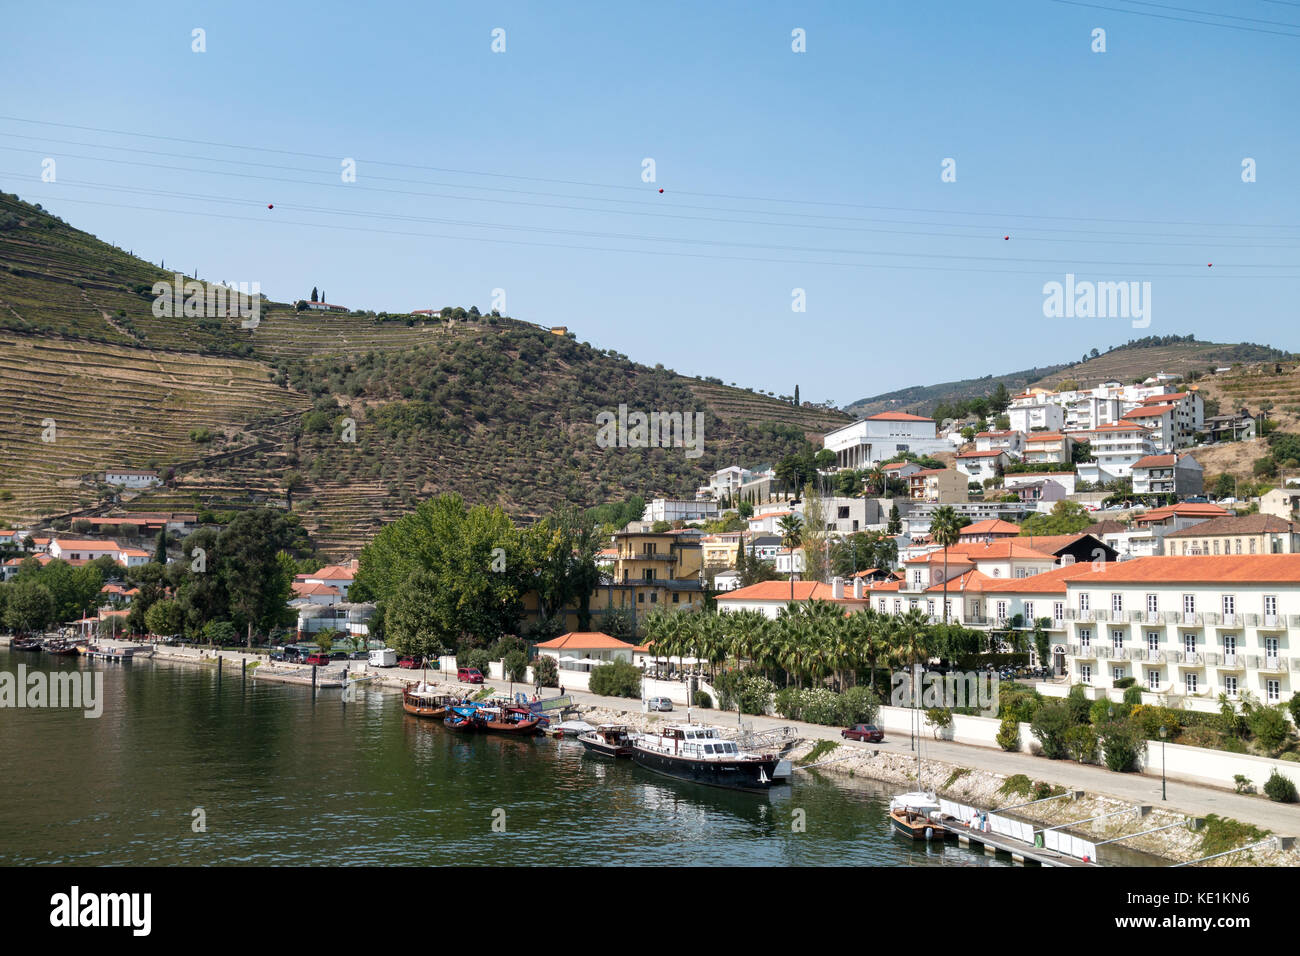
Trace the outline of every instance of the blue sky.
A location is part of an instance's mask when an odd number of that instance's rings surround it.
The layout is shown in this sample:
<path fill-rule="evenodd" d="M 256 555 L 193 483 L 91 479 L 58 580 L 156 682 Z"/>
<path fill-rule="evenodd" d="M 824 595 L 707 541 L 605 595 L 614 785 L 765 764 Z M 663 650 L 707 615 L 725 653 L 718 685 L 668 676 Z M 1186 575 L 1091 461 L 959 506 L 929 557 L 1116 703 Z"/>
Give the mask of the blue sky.
<path fill-rule="evenodd" d="M 0 186 L 144 257 L 212 279 L 256 281 L 275 299 L 295 300 L 320 285 L 334 303 L 392 311 L 457 304 L 490 308 L 494 289 L 504 289 L 509 315 L 572 328 L 581 340 L 688 373 L 839 404 L 891 389 L 1063 361 L 1138 336 L 1176 334 L 1300 349 L 1296 324 L 1300 261 L 1300 4 L 1268 0 L 1101 0 L 1093 6 L 1040 0 L 794 4 L 234 3 L 23 5 L 6 12 L 6 58 L 0 64 Z M 1069 273 L 1094 281 L 1151 281 L 1151 326 L 1138 330 L 1125 318 L 1045 319 L 1043 285 Z M 357 160 L 356 183 L 340 181 L 342 159 Z M 56 182 L 41 182 L 41 159 L 56 159 Z M 1242 183 L 1242 158 L 1256 160 L 1257 182 Z M 791 51 L 793 29 L 806 30 L 806 53 Z M 192 29 L 206 31 L 206 53 L 192 52 Z M 941 162 L 956 160 L 956 182 L 941 182 Z M 805 289 L 806 312 L 791 311 L 793 289 Z M 491 52 L 493 29 L 505 30 L 505 53 Z M 655 159 L 656 182 L 641 181 L 645 157 Z M 1091 50 L 1096 27 L 1106 30 L 1106 53 Z"/>

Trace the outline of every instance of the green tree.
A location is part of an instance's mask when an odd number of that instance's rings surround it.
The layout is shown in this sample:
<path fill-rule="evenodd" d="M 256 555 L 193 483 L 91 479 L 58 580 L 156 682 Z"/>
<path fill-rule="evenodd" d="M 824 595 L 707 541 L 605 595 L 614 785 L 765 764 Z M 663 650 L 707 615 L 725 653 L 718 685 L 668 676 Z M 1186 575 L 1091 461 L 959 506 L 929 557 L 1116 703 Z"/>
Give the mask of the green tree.
<path fill-rule="evenodd" d="M 936 509 L 931 520 L 930 532 L 933 540 L 942 547 L 944 556 L 942 589 L 943 601 L 943 623 L 948 624 L 948 601 L 947 597 L 948 577 L 948 558 L 949 548 L 958 542 L 964 523 L 951 506 L 943 505 Z"/>
<path fill-rule="evenodd" d="M 174 636 L 181 633 L 183 625 L 183 614 L 181 606 L 177 601 L 168 599 L 155 602 L 145 614 L 145 622 L 148 629 L 151 633 L 161 636 Z"/>
<path fill-rule="evenodd" d="M 1077 533 L 1095 522 L 1095 518 L 1081 505 L 1073 501 L 1061 500 L 1054 504 L 1051 512 L 1046 514 L 1038 513 L 1031 516 L 1021 524 L 1020 536 L 1039 536 Z"/>
<path fill-rule="evenodd" d="M 4 586 L 6 593 L 4 621 L 7 627 L 21 633 L 42 631 L 55 620 L 55 601 L 49 588 L 36 580 L 17 580 Z"/>
<path fill-rule="evenodd" d="M 902 527 L 901 520 L 901 516 L 897 505 L 892 505 L 889 512 L 887 528 L 887 534 L 894 536 L 901 534 Z"/>
<path fill-rule="evenodd" d="M 160 529 L 155 542 L 155 550 L 153 558 L 154 563 L 164 566 L 167 564 L 167 532 L 165 527 Z"/>

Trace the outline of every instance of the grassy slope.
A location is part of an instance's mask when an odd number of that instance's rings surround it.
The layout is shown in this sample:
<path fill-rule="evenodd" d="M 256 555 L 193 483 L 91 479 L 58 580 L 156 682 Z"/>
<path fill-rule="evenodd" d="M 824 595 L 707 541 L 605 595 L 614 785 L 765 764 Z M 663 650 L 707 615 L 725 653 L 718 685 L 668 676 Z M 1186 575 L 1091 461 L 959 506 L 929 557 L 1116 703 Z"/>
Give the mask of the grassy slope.
<path fill-rule="evenodd" d="M 303 472 L 309 485 L 294 501 L 327 553 L 349 554 L 377 528 L 429 493 L 454 489 L 474 501 L 498 502 L 516 514 L 536 514 L 567 501 L 589 503 L 632 494 L 689 493 L 713 466 L 770 459 L 849 420 L 839 412 L 794 407 L 773 398 L 652 369 L 512 320 L 429 326 L 379 321 L 375 316 L 300 314 L 285 305 L 268 304 L 257 330 L 241 330 L 236 319 L 155 318 L 148 286 L 171 275 L 11 197 L 0 194 L 0 361 L 7 370 L 0 391 L 0 489 L 13 495 L 0 503 L 0 525 L 94 504 L 95 492 L 80 477 L 109 466 L 177 467 L 175 486 L 136 497 L 132 507 L 241 506 L 282 497 L 280 479 L 289 469 Z M 680 449 L 635 451 L 596 448 L 594 412 L 622 403 L 647 410 L 697 409 L 706 413 L 705 456 L 688 461 Z M 316 399 L 331 395 L 358 421 L 356 445 L 298 433 L 297 424 Z M 383 405 L 411 400 L 435 403 L 438 420 L 429 428 L 386 430 L 372 420 Z M 194 428 L 208 428 L 216 440 L 200 447 L 187 437 Z M 196 458 L 243 449 L 243 457 L 206 464 Z M 56 442 L 41 441 L 41 421 L 56 420 Z M 354 373 L 368 368 L 364 384 Z"/>

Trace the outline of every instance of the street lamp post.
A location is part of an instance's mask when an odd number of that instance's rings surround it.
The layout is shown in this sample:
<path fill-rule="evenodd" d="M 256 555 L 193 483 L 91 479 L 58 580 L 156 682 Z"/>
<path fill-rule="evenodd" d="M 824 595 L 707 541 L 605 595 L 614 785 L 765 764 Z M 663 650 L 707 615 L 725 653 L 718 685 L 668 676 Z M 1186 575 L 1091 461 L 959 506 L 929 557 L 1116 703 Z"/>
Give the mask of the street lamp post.
<path fill-rule="evenodd" d="M 1168 732 L 1166 727 L 1162 725 L 1159 729 L 1159 733 L 1162 744 L 1162 801 L 1167 800 L 1166 791 L 1165 750 L 1165 741 Z"/>

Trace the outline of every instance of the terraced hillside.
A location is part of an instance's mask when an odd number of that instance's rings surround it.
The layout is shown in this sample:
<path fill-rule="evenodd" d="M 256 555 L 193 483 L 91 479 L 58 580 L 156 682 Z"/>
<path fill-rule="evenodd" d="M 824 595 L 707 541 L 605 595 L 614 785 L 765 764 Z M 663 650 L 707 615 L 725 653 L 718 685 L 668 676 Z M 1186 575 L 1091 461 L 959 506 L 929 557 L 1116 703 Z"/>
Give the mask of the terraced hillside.
<path fill-rule="evenodd" d="M 203 455 L 238 449 L 254 442 L 247 426 L 270 415 L 298 412 L 310 403 L 305 397 L 271 383 L 271 370 L 262 363 L 49 337 L 15 336 L 0 344 L 0 409 L 0 489 L 14 498 L 0 503 L 0 513 L 8 520 L 26 520 L 93 504 L 100 496 L 87 476 L 111 466 L 163 469 Z M 212 440 L 200 446 L 190 439 L 191 430 L 208 428 Z"/>
<path fill-rule="evenodd" d="M 289 502 L 286 485 L 293 480 L 292 505 L 328 557 L 353 555 L 378 528 L 433 492 L 458 491 L 471 501 L 497 503 L 523 519 L 565 503 L 593 504 L 634 494 L 690 494 L 714 467 L 775 460 L 849 420 L 847 416 L 645 367 L 623 357 L 507 317 L 474 315 L 466 321 L 440 322 L 371 313 L 306 313 L 268 300 L 255 330 L 242 329 L 238 318 L 154 317 L 152 284 L 173 276 L 12 197 L 0 196 L 0 365 L 6 369 L 0 394 L 0 526 L 111 504 L 111 492 L 92 478 L 110 466 L 156 468 L 170 477 L 165 487 L 133 495 L 133 509 L 188 510 Z M 632 410 L 704 414 L 705 429 L 699 457 L 681 448 L 602 448 L 596 440 L 596 415 L 624 403 Z M 343 439 L 345 418 L 355 421 L 355 441 Z M 45 420 L 55 422 L 54 441 L 42 441 Z"/>

